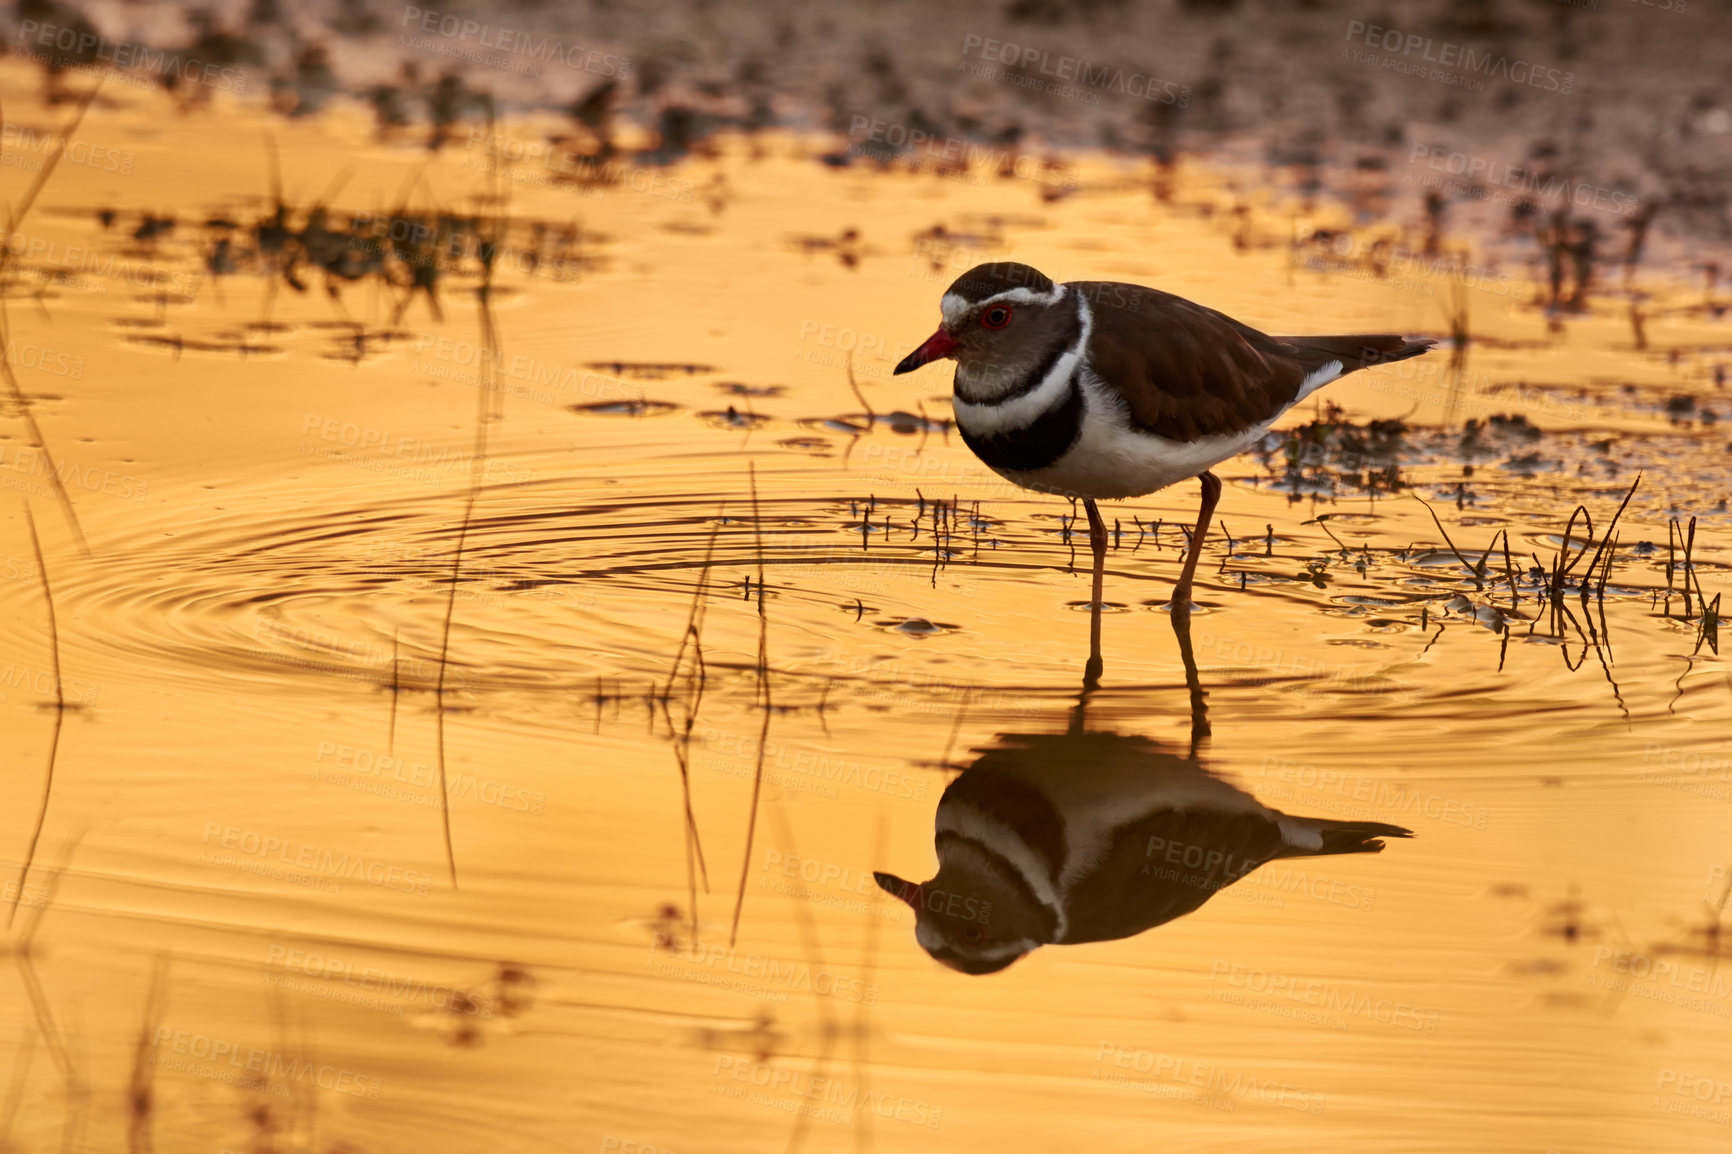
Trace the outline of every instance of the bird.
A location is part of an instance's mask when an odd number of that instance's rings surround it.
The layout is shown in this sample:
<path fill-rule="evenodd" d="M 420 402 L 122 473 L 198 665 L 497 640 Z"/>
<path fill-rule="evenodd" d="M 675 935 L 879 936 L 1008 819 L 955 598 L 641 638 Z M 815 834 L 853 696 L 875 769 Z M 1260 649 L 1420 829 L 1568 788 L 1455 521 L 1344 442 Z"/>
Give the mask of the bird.
<path fill-rule="evenodd" d="M 1195 569 L 1222 485 L 1211 469 L 1257 443 L 1282 414 L 1326 384 L 1356 370 L 1422 355 L 1437 342 L 1388 334 L 1276 337 L 1173 294 L 1135 284 L 1099 281 L 1056 282 L 1026 263 L 994 262 L 975 266 L 954 281 L 941 297 L 939 329 L 894 366 L 894 374 L 908 373 L 943 357 L 956 360 L 952 409 L 963 441 L 990 469 L 1021 487 L 1081 500 L 1090 524 L 1094 604 L 1101 603 L 1107 532 L 1096 501 L 1142 496 L 1195 476 L 1203 487 L 1198 519 L 1171 602 L 1173 612 L 1188 613 Z"/>
<path fill-rule="evenodd" d="M 1208 771 L 1194 756 L 1178 756 L 1146 736 L 1075 726 L 1062 734 L 1003 734 L 944 790 L 935 815 L 936 876 L 921 884 L 875 870 L 876 884 L 914 909 L 916 940 L 934 960 L 962 973 L 980 975 L 1001 971 L 1043 944 L 1069 945 L 1127 938 L 1197 910 L 1216 893 L 1272 860 L 1382 851 L 1385 838 L 1408 838 L 1413 831 L 1388 823 L 1300 817 L 1274 810 Z M 1365 897 L 1358 887 L 1338 878 L 1330 888 L 1345 905 Z"/>

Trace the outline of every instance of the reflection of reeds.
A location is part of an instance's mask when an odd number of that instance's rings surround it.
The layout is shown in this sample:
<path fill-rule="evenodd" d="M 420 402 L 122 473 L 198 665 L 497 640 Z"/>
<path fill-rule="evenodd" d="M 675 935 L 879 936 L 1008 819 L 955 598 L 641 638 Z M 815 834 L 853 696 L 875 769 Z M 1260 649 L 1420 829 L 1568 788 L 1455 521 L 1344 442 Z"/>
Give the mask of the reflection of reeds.
<path fill-rule="evenodd" d="M 314 1150 L 319 1100 L 317 1083 L 303 1078 L 291 1078 L 282 1089 L 286 1104 L 278 1097 L 267 1075 L 255 1074 L 239 1083 L 260 1094 L 245 1116 L 255 1129 L 254 1144 L 257 1150 Z M 317 1058 L 303 1020 L 297 1022 L 299 1037 L 291 1039 L 288 1015 L 280 988 L 273 988 L 271 995 L 271 1043 L 273 1051 L 293 1067 L 311 1067 Z"/>
<path fill-rule="evenodd" d="M 1669 617 L 1671 597 L 1676 584 L 1683 598 L 1683 619 L 1687 622 L 1700 610 L 1697 626 L 1696 644 L 1692 656 L 1698 654 L 1705 643 L 1714 654 L 1718 654 L 1718 628 L 1720 621 L 1721 594 L 1717 592 L 1711 601 L 1702 587 L 1693 556 L 1697 519 L 1692 515 L 1687 525 L 1681 525 L 1676 517 L 1668 520 L 1668 548 L 1666 568 L 1667 583 L 1665 612 Z"/>
<path fill-rule="evenodd" d="M 846 363 L 846 373 L 848 382 L 854 395 L 861 405 L 865 418 L 865 427 L 863 431 L 869 430 L 874 427 L 876 418 L 874 412 L 859 386 L 852 365 L 852 350 L 849 351 Z"/>
<path fill-rule="evenodd" d="M 153 967 L 144 1013 L 135 1047 L 127 1097 L 128 1115 L 128 1154 L 150 1154 L 154 1147 L 154 1065 L 152 1051 L 153 1039 L 163 1014 L 169 958 L 165 953 L 157 956 Z"/>
<path fill-rule="evenodd" d="M 388 733 L 388 754 L 394 757 L 394 741 L 400 697 L 402 690 L 400 678 L 400 658 L 399 629 L 393 629 L 392 678 L 390 687 L 391 699 Z"/>
<path fill-rule="evenodd" d="M 843 465 L 846 469 L 853 448 L 858 442 L 861 436 L 872 431 L 876 425 L 875 413 L 866 399 L 859 385 L 854 372 L 852 350 L 849 350 L 846 362 L 846 374 L 849 386 L 862 407 L 864 418 L 863 423 L 859 424 L 846 417 L 837 417 L 837 423 L 848 429 L 852 434 L 843 458 Z"/>
<path fill-rule="evenodd" d="M 34 411 L 11 366 L 12 340 L 5 291 L 6 270 L 14 254 L 10 243 L 0 246 L 0 354 L 0 373 L 29 431 L 32 445 L 42 454 L 50 483 L 81 551 L 88 556 L 89 550 L 63 479 L 35 416 Z M 55 139 L 34 180 L 17 206 L 6 206 L 5 234 L 9 239 L 23 223 L 41 190 L 50 177 L 102 85 L 100 78 L 81 99 L 70 122 Z M 4 115 L 0 110 L 0 128 L 4 127 Z"/>
<path fill-rule="evenodd" d="M 316 201 L 303 208 L 286 200 L 274 139 L 266 138 L 270 211 L 248 222 L 219 216 L 206 221 L 204 267 L 214 286 L 225 276 L 247 271 L 265 278 L 262 319 L 253 327 L 271 330 L 273 305 L 283 286 L 299 294 L 312 290 L 311 277 L 321 277 L 323 293 L 352 329 L 328 357 L 359 365 L 374 343 L 388 343 L 405 335 L 397 327 L 416 300 L 424 297 L 434 320 L 444 320 L 442 292 L 454 278 L 475 278 L 479 295 L 487 296 L 500 259 L 508 257 L 520 271 L 568 281 L 595 262 L 584 250 L 582 229 L 572 223 L 513 219 L 507 212 L 485 208 L 505 204 L 510 181 L 507 167 L 493 167 L 502 188 L 476 198 L 484 207 L 465 212 L 410 206 L 425 174 L 425 165 L 409 174 L 391 207 L 382 212 L 339 211 L 329 206 L 352 174 L 352 167 L 337 172 Z M 389 299 L 387 325 L 373 332 L 350 318 L 341 298 L 345 286 L 376 285 Z M 197 343 L 178 337 L 155 337 L 151 342 L 169 346 L 248 351 L 244 343 Z M 528 233 L 514 245 L 510 240 L 518 226 Z M 105 210 L 98 218 L 112 224 L 113 213 Z"/>
<path fill-rule="evenodd" d="M 764 562 L 761 519 L 754 465 L 749 463 L 749 473 L 758 582 L 758 649 L 756 666 L 759 707 L 762 711 L 762 720 L 758 742 L 745 845 L 737 897 L 730 930 L 729 948 L 735 944 L 745 894 L 764 770 L 765 747 L 773 713 L 773 704 L 767 646 L 767 604 L 764 587 Z"/>
<path fill-rule="evenodd" d="M 1450 332 L 1451 352 L 1446 372 L 1447 386 L 1447 400 L 1444 413 L 1445 424 L 1453 424 L 1461 398 L 1463 378 L 1471 339 L 1469 299 L 1465 282 L 1459 275 L 1450 281 L 1450 302 L 1444 309 Z"/>
<path fill-rule="evenodd" d="M 1708 645 L 1712 654 L 1718 656 L 1718 629 L 1721 619 L 1721 593 L 1716 593 L 1711 601 L 1704 605 L 1698 626 L 1696 646 L 1692 656 L 1699 652 L 1704 644 Z"/>
<path fill-rule="evenodd" d="M 935 500 L 932 508 L 933 520 L 932 532 L 934 553 L 933 564 L 930 579 L 933 588 L 937 587 L 936 580 L 940 567 L 947 567 L 950 548 L 950 541 L 954 528 L 957 497 L 953 495 L 952 503 L 947 507 L 941 499 Z"/>
<path fill-rule="evenodd" d="M 968 703 L 968 695 L 962 696 L 940 759 L 937 764 L 939 769 L 947 773 L 952 769 L 950 758 L 966 714 Z M 1098 617 L 1100 611 L 1097 603 L 1091 611 Z"/>
<path fill-rule="evenodd" d="M 442 629 L 436 697 L 436 742 L 443 837 L 450 879 L 454 890 L 458 884 L 451 830 L 447 775 L 444 694 L 448 665 L 450 637 L 465 545 L 487 470 L 488 428 L 503 417 L 503 397 L 493 380 L 500 348 L 498 331 L 491 309 L 494 269 L 500 248 L 500 239 L 509 227 L 507 213 L 503 211 L 492 217 L 477 217 L 473 231 L 479 242 L 477 254 L 481 269 L 481 280 L 476 290 L 481 347 L 491 354 L 479 358 L 477 366 L 477 412 L 471 478 L 454 556 Z M 415 283 L 398 307 L 399 318 L 418 288 L 425 288 L 436 317 L 439 313 L 436 292 L 437 262 L 418 265 Z M 420 270 L 431 269 L 433 280 L 426 280 Z"/>
<path fill-rule="evenodd" d="M 3 1107 L 0 1107 L 0 1149 L 9 1151 L 17 1149 L 12 1140 L 12 1132 L 22 1100 L 34 1056 L 37 1035 L 33 1032 L 26 1032 L 12 1060 L 12 1076 Z"/>
<path fill-rule="evenodd" d="M 680 774 L 687 864 L 691 939 L 695 943 L 698 935 L 697 887 L 700 873 L 706 893 L 710 888 L 691 796 L 689 762 L 690 741 L 707 679 L 707 670 L 702 647 L 702 631 L 707 602 L 706 598 L 715 545 L 725 515 L 725 502 L 718 510 L 709 538 L 686 623 L 665 684 L 659 697 Z M 683 725 L 677 732 L 671 715 L 672 694 L 689 648 L 692 662 L 686 675 L 686 696 L 682 703 L 684 716 Z"/>
<path fill-rule="evenodd" d="M 1644 251 L 1648 231 L 1659 208 L 1658 202 L 1649 199 L 1636 216 L 1622 222 L 1629 235 L 1622 263 L 1624 288 L 1629 289 L 1636 268 Z"/>
<path fill-rule="evenodd" d="M 1668 550 L 1667 575 L 1668 603 L 1676 577 L 1683 600 L 1683 615 L 1686 620 L 1693 616 L 1691 586 L 1695 573 L 1693 554 L 1697 519 L 1692 515 L 1686 527 L 1673 518 L 1668 523 Z"/>
<path fill-rule="evenodd" d="M 1534 553 L 1532 577 L 1540 583 L 1535 598 L 1548 604 L 1551 635 L 1565 641 L 1572 631 L 1584 646 L 1580 657 L 1572 664 L 1566 644 L 1559 647 L 1567 668 L 1578 669 L 1590 651 L 1596 656 L 1620 708 L 1624 709 L 1621 691 L 1610 670 L 1610 637 L 1604 609 L 1604 591 L 1612 573 L 1618 542 L 1615 529 L 1642 479 L 1638 473 L 1603 534 L 1596 534 L 1589 509 L 1578 503 L 1566 523 L 1559 551 L 1549 566 Z M 1486 590 L 1491 556 L 1502 545 L 1503 577 L 1511 593 L 1511 614 L 1520 600 L 1519 580 L 1510 555 L 1508 530 L 1495 534 L 1478 560 L 1471 563 L 1450 537 L 1432 507 L 1422 499 L 1449 548 L 1480 592 Z M 1579 621 L 1563 600 L 1573 577 L 1586 624 Z M 1499 665 L 1501 670 L 1509 641 L 1509 628 L 1500 614 L 1492 627 L 1503 634 Z M 1598 626 L 1589 605 L 1590 595 L 1598 600 Z M 1531 637 L 1539 623 L 1537 615 L 1528 628 Z M 1428 614 L 1422 605 L 1422 628 L 1428 626 Z M 1583 524 L 1582 537 L 1577 538 L 1577 520 Z"/>
<path fill-rule="evenodd" d="M 1617 539 L 1615 535 L 1616 526 L 1639 485 L 1642 475 L 1639 471 L 1615 513 L 1586 572 L 1590 577 L 1600 563 L 1603 553 L 1605 560 L 1597 590 L 1599 598 L 1603 602 L 1605 584 L 1609 580 L 1612 560 L 1616 550 Z M 1587 591 L 1587 580 L 1583 579 L 1582 596 L 1585 605 Z"/>
<path fill-rule="evenodd" d="M 30 530 L 37 568 L 41 577 L 46 606 L 55 697 L 55 717 L 48 753 L 42 795 L 35 822 L 20 869 L 17 885 L 17 893 L 7 915 L 7 927 L 11 926 L 19 903 L 23 897 L 26 882 L 45 823 L 52 792 L 58 746 L 63 726 L 66 709 L 58 643 L 57 621 L 51 587 L 33 517 L 26 503 L 26 519 Z"/>
<path fill-rule="evenodd" d="M 1732 875 L 1728 875 L 1727 882 L 1718 900 L 1714 902 L 1704 902 L 1712 916 L 1696 931 L 1703 939 L 1702 953 L 1714 959 L 1716 969 L 1718 960 L 1723 954 L 1723 920 L 1728 902 L 1732 897 Z"/>
<path fill-rule="evenodd" d="M 449 797 L 447 787 L 444 696 L 447 675 L 450 634 L 463 555 L 478 490 L 472 487 L 467 500 L 452 563 L 450 585 L 443 623 L 435 695 L 436 744 L 442 829 L 449 876 L 454 890 L 458 886 L 451 830 Z"/>
<path fill-rule="evenodd" d="M 59 860 L 49 874 L 42 900 L 35 904 L 23 930 L 10 952 L 17 967 L 36 1021 L 37 1030 L 45 1041 L 62 1079 L 66 1097 L 66 1119 L 63 1131 L 63 1149 L 76 1149 L 77 1132 L 83 1123 L 82 1109 L 89 1096 L 89 1090 L 79 1071 L 72 1052 L 54 1017 L 47 995 L 35 968 L 35 938 L 42 920 L 58 891 L 60 879 L 77 844 L 76 836 L 63 845 Z M 19 1078 L 27 1077 L 27 1070 Z"/>
<path fill-rule="evenodd" d="M 818 991 L 814 985 L 812 992 L 819 1024 L 819 1051 L 814 1060 L 812 1077 L 816 1080 L 824 1079 L 842 1030 L 833 1005 L 834 999 Z M 810 974 L 823 973 L 827 968 L 819 932 L 807 904 L 795 889 L 788 892 L 793 921 L 801 941 L 803 955 Z M 863 1036 L 866 1026 L 866 997 L 857 1000 L 854 1027 L 854 1057 L 856 1078 L 862 1082 L 857 1088 L 863 1097 L 866 1093 Z M 771 809 L 778 836 L 790 859 L 799 859 L 799 848 L 783 807 L 778 800 Z M 794 1151 L 802 1148 L 811 1116 L 804 1111 L 798 1112 L 787 1149 Z M 878 918 L 869 918 L 864 956 L 867 964 L 865 975 L 870 977 L 875 951 Z M 871 1135 L 869 1120 L 856 1133 L 856 1149 L 863 1141 L 869 1148 Z M 870 1116 L 871 1109 L 860 1109 L 859 1116 Z M 774 1054 L 759 1053 L 760 1062 Z"/>
<path fill-rule="evenodd" d="M 862 1097 L 869 1097 L 871 1064 L 869 1048 L 871 999 L 863 997 L 855 1003 L 854 1021 L 850 1033 L 853 1044 L 852 1067 Z M 876 973 L 876 963 L 882 919 L 869 918 L 861 949 L 860 969 L 863 981 L 870 981 Z M 872 1148 L 872 1111 L 862 1110 L 858 1112 L 855 1139 L 856 1154 L 869 1154 Z M 888 855 L 888 823 L 881 814 L 875 828 L 873 860 L 884 860 Z"/>
<path fill-rule="evenodd" d="M 814 1000 L 818 1040 L 817 1054 L 813 1055 L 812 1077 L 821 1085 L 834 1058 L 837 1044 L 845 1035 L 852 1042 L 850 1059 L 855 1078 L 854 1091 L 864 1103 L 870 1096 L 870 1013 L 876 999 L 873 993 L 881 918 L 868 918 L 860 954 L 860 980 L 868 992 L 855 1000 L 852 1022 L 843 1023 L 835 1008 L 835 999 L 813 983 L 808 984 Z M 700 1035 L 706 1045 L 720 1047 L 747 1044 L 759 1063 L 773 1061 L 786 1034 L 776 1028 L 774 1015 L 766 1006 L 759 1011 L 751 1030 L 703 1030 Z M 792 922 L 797 932 L 807 972 L 817 976 L 829 970 L 817 923 L 804 894 L 797 888 L 787 889 Z M 770 810 L 777 840 L 790 861 L 800 858 L 800 850 L 782 801 L 772 798 Z M 868 1107 L 856 1112 L 855 1151 L 872 1149 L 872 1116 L 877 1112 Z M 804 1147 L 812 1114 L 800 1111 L 789 1136 L 787 1150 L 796 1151 Z M 873 857 L 883 858 L 888 826 L 881 820 L 877 826 Z"/>
<path fill-rule="evenodd" d="M 1567 669 L 1574 670 L 1584 663 L 1589 652 L 1594 654 L 1626 720 L 1630 716 L 1610 667 L 1610 635 L 1604 607 L 1604 588 L 1611 574 L 1617 546 L 1616 527 L 1642 479 L 1638 472 L 1603 534 L 1596 534 L 1589 509 L 1579 503 L 1568 519 L 1559 552 L 1548 571 L 1536 554 L 1535 571 L 1544 581 L 1545 599 L 1549 604 L 1552 635 L 1564 640 L 1572 629 L 1583 644 L 1583 651 L 1576 664 L 1571 665 L 1566 643 L 1559 648 Z M 1585 557 L 1587 561 L 1576 584 L 1586 629 L 1564 602 L 1566 585 Z M 1580 548 L 1572 552 L 1571 546 L 1578 516 L 1585 527 Z M 1597 628 L 1589 604 L 1590 593 L 1597 594 L 1599 623 Z M 1537 615 L 1529 630 L 1530 637 L 1539 623 Z M 1590 556 L 1589 548 L 1598 538 L 1598 543 Z"/>

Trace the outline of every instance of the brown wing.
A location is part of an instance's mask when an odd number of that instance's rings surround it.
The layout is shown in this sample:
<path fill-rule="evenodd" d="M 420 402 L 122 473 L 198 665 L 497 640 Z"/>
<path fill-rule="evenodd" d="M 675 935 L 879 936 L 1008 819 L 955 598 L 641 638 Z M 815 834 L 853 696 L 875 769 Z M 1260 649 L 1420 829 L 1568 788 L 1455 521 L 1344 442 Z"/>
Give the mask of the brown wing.
<path fill-rule="evenodd" d="M 1224 814 L 1198 810 L 1167 810 L 1150 815 L 1119 829 L 1101 862 L 1071 886 L 1065 909 L 1068 923 L 1064 943 L 1115 940 L 1137 934 L 1194 911 L 1215 894 L 1268 861 L 1281 856 L 1286 848 L 1277 823 L 1258 813 Z"/>
<path fill-rule="evenodd" d="M 1089 300 L 1093 322 L 1088 351 L 1091 367 L 1123 394 L 1135 426 L 1174 441 L 1241 432 L 1267 421 L 1292 403 L 1305 376 L 1332 360 L 1342 360 L 1344 372 L 1424 352 L 1431 344 L 1388 335 L 1282 338 L 1269 336 L 1216 311 L 1159 290 L 1112 282 L 1075 282 L 1070 286 Z"/>

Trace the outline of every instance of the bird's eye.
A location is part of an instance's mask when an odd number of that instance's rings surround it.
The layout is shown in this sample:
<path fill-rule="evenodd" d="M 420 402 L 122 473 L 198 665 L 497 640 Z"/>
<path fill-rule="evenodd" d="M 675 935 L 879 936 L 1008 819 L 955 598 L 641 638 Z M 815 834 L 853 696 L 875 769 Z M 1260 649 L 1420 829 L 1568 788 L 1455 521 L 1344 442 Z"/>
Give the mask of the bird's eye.
<path fill-rule="evenodd" d="M 984 930 L 977 926 L 973 926 L 964 930 L 963 936 L 965 941 L 970 944 L 977 944 L 983 940 L 985 936 Z"/>
<path fill-rule="evenodd" d="M 1005 327 L 1011 319 L 1012 309 L 1003 305 L 990 308 L 982 315 L 981 320 L 982 325 L 990 329 L 999 329 Z"/>

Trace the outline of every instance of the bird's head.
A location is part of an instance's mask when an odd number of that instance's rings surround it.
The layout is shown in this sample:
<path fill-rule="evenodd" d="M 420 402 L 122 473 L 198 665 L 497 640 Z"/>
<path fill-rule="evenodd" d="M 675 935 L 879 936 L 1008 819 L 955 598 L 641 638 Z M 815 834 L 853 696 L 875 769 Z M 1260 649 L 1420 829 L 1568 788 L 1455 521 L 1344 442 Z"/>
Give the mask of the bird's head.
<path fill-rule="evenodd" d="M 959 838 L 959 845 L 944 846 L 939 873 L 927 883 L 913 883 L 883 871 L 873 874 L 880 888 L 908 904 L 916 915 L 916 940 L 936 961 L 965 974 L 980 975 L 1001 971 L 1037 947 L 1053 940 L 1058 923 L 1055 912 L 1039 901 L 1008 862 Z"/>
<path fill-rule="evenodd" d="M 957 392 L 966 400 L 984 404 L 1019 388 L 1077 342 L 1080 314 L 1068 291 L 1029 265 L 1007 262 L 978 265 L 956 280 L 941 298 L 942 321 L 937 331 L 896 366 L 893 373 L 904 374 L 940 358 L 957 360 Z"/>

